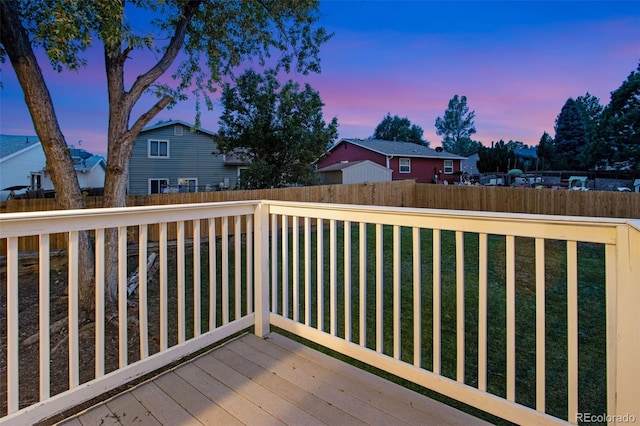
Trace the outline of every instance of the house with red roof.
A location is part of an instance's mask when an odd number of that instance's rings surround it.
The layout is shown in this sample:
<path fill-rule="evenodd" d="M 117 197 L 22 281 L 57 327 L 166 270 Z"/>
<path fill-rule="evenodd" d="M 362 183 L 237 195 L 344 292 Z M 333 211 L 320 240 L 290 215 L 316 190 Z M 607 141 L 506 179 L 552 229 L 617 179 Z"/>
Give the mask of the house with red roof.
<path fill-rule="evenodd" d="M 460 178 L 461 162 L 465 157 L 454 154 L 438 149 L 432 149 L 426 146 L 408 142 L 371 139 L 342 139 L 330 148 L 325 156 L 317 162 L 317 169 L 321 170 L 337 164 L 344 164 L 368 160 L 392 171 L 392 180 L 413 179 L 420 183 L 441 183 L 445 182 L 452 183 Z"/>

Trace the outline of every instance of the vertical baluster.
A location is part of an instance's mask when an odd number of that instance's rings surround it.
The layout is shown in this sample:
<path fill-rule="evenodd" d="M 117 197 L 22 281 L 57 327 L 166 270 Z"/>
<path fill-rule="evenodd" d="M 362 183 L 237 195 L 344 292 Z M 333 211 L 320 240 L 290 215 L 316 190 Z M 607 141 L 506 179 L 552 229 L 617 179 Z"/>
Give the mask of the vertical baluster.
<path fill-rule="evenodd" d="M 366 294 L 366 279 L 367 275 L 366 271 L 367 265 L 366 257 L 367 249 L 366 242 L 367 238 L 366 233 L 366 223 L 360 221 L 359 226 L 359 329 L 359 342 L 361 346 L 366 347 L 366 309 L 367 305 Z"/>
<path fill-rule="evenodd" d="M 433 301 L 432 299 L 433 307 L 433 374 L 441 375 L 441 352 L 440 348 L 441 344 L 441 231 L 438 229 L 433 229 L 433 247 L 432 251 L 433 255 Z"/>
<path fill-rule="evenodd" d="M 465 299 L 464 290 L 465 289 L 464 282 L 464 233 L 460 231 L 456 231 L 456 291 L 457 299 L 456 303 L 457 311 L 456 323 L 457 335 L 457 381 L 464 384 L 465 370 L 465 308 L 464 303 Z"/>
<path fill-rule="evenodd" d="M 376 224 L 376 352 L 383 353 L 383 224 Z"/>
<path fill-rule="evenodd" d="M 78 273 L 79 263 L 79 231 L 71 231 L 69 234 L 68 257 L 68 325 L 69 340 L 68 342 L 69 352 L 69 389 L 73 388 L 79 385 L 79 308 L 79 297 L 78 293 L 79 285 L 79 277 Z"/>
<path fill-rule="evenodd" d="M 294 215 L 292 226 L 292 242 L 293 246 L 292 251 L 292 274 L 293 296 L 293 320 L 297 322 L 299 321 L 299 315 L 300 311 L 299 302 L 300 295 L 299 294 L 299 217 Z"/>
<path fill-rule="evenodd" d="M 138 268 L 139 272 L 138 277 L 138 295 L 139 317 L 140 349 L 140 359 L 148 358 L 148 316 L 147 283 L 147 250 L 148 228 L 146 224 L 139 225 L 139 263 Z"/>
<path fill-rule="evenodd" d="M 421 258 L 420 235 L 420 228 L 413 227 L 412 231 L 413 243 L 413 300 L 414 342 L 413 344 L 414 348 L 413 360 L 414 366 L 420 368 L 422 360 L 421 354 L 422 346 L 422 331 L 421 322 L 422 318 L 421 311 L 422 304 L 421 295 Z"/>
<path fill-rule="evenodd" d="M 281 259 L 282 267 L 282 314 L 285 318 L 289 317 L 288 289 L 289 284 L 288 283 L 289 278 L 288 273 L 288 215 L 281 215 L 282 227 L 281 231 L 282 245 Z"/>
<path fill-rule="evenodd" d="M 209 330 L 212 330 L 216 328 L 217 312 L 217 272 L 216 233 L 215 218 L 209 218 L 208 225 L 209 223 L 209 236 L 208 234 L 209 242 Z"/>
<path fill-rule="evenodd" d="M 118 311 L 119 333 L 119 368 L 124 368 L 127 364 L 128 344 L 127 327 L 128 323 L 127 306 L 127 228 L 123 226 L 118 227 Z"/>
<path fill-rule="evenodd" d="M 304 241 L 305 273 L 304 285 L 305 309 L 305 325 L 311 326 L 311 254 L 310 221 L 310 217 L 304 217 Z"/>
<path fill-rule="evenodd" d="M 277 290 L 278 286 L 278 249 L 278 236 L 277 215 L 273 214 L 271 217 L 271 288 L 271 311 L 276 314 L 278 310 L 278 300 L 277 296 L 278 294 Z"/>
<path fill-rule="evenodd" d="M 105 347 L 104 337 L 105 335 L 105 248 L 105 229 L 97 229 L 95 232 L 95 273 L 96 287 L 95 302 L 96 306 L 95 319 L 95 376 L 98 378 L 104 375 Z"/>
<path fill-rule="evenodd" d="M 324 292 L 323 259 L 323 220 L 319 217 L 317 220 L 317 227 L 316 231 L 317 237 L 317 306 L 318 330 L 320 331 L 324 331 Z"/>
<path fill-rule="evenodd" d="M 545 391 L 546 383 L 545 374 L 546 370 L 545 363 L 545 337 L 546 333 L 545 318 L 546 309 L 545 304 L 545 240 L 541 238 L 535 238 L 536 291 L 536 387 L 536 409 L 541 412 L 545 412 L 545 402 L 546 396 Z"/>
<path fill-rule="evenodd" d="M 578 306 L 577 245 L 577 241 L 567 241 L 567 320 L 568 352 L 567 356 L 568 364 L 568 420 L 575 421 L 578 410 Z"/>
<path fill-rule="evenodd" d="M 253 303 L 253 279 L 254 275 L 253 254 L 253 215 L 247 215 L 246 218 L 246 259 L 245 263 L 246 267 L 246 296 L 247 314 L 250 314 L 254 312 Z"/>
<path fill-rule="evenodd" d="M 393 229 L 393 313 L 393 355 L 395 359 L 400 359 L 401 353 L 401 326 L 400 322 L 401 318 L 401 290 L 400 286 L 401 278 L 401 244 L 400 227 L 394 224 Z"/>
<path fill-rule="evenodd" d="M 167 263 L 168 259 L 167 250 L 167 223 L 161 223 L 159 233 L 160 240 L 159 245 L 159 257 L 160 275 L 159 279 L 160 295 L 160 351 L 165 351 L 168 347 L 168 276 Z"/>
<path fill-rule="evenodd" d="M 351 291 L 351 222 L 347 221 L 344 221 L 344 299 L 344 314 L 345 340 L 351 342 L 352 338 L 352 334 Z"/>
<path fill-rule="evenodd" d="M 515 401 L 515 364 L 516 358 L 515 349 L 515 237 L 507 234 L 506 239 L 506 341 L 507 339 L 506 358 L 507 400 L 511 401 Z"/>
<path fill-rule="evenodd" d="M 225 325 L 229 322 L 229 246 L 229 228 L 228 217 L 226 216 L 222 218 L 221 257 L 221 288 L 222 294 L 222 324 Z"/>
<path fill-rule="evenodd" d="M 200 240 L 200 219 L 195 219 L 193 222 L 193 269 L 192 267 L 193 275 L 193 310 L 194 336 L 196 337 L 201 334 L 201 263 Z"/>
<path fill-rule="evenodd" d="M 235 216 L 234 219 L 234 285 L 235 319 L 238 320 L 241 316 L 241 285 L 242 287 L 241 278 L 241 260 L 242 255 L 241 248 L 241 240 L 242 236 L 241 231 L 241 216 Z"/>
<path fill-rule="evenodd" d="M 487 282 L 488 242 L 487 234 L 481 233 L 479 236 L 479 296 L 478 329 L 478 389 L 484 392 L 487 388 L 487 294 Z"/>
<path fill-rule="evenodd" d="M 39 234 L 39 324 L 40 374 L 40 401 L 49 398 L 50 394 L 50 339 L 49 328 L 50 306 L 49 302 L 50 296 L 50 256 L 49 252 L 50 242 L 49 234 Z"/>
<path fill-rule="evenodd" d="M 185 276 L 186 272 L 185 257 L 185 232 L 184 221 L 179 221 L 176 223 L 177 231 L 177 285 L 178 323 L 178 343 L 184 342 L 186 338 L 186 314 L 185 291 Z"/>
<path fill-rule="evenodd" d="M 9 237 L 7 240 L 7 392 L 7 404 L 8 414 L 18 411 L 19 407 L 19 319 L 18 278 L 18 237 Z"/>

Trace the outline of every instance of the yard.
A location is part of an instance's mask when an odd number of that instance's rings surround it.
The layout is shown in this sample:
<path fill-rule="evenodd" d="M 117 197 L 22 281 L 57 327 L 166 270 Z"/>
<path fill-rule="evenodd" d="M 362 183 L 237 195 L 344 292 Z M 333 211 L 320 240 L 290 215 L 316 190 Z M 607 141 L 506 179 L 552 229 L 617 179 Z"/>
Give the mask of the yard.
<path fill-rule="evenodd" d="M 578 278 L 579 410 L 585 412 L 606 413 L 606 353 L 604 247 L 598 244 L 579 243 L 578 248 Z M 566 242 L 545 240 L 546 368 L 546 413 L 566 419 L 567 407 L 567 309 Z M 400 259 L 400 303 L 410 307 L 413 303 L 412 229 L 400 227 L 400 253 L 393 251 L 393 230 L 391 226 L 382 227 L 382 265 L 376 265 L 376 225 L 366 226 L 366 282 L 364 299 L 366 307 L 366 348 L 376 349 L 376 271 L 383 270 L 383 353 L 391 356 L 394 351 L 393 331 L 394 293 L 393 285 L 394 259 Z M 536 323 L 535 248 L 533 238 L 516 237 L 516 270 L 516 402 L 535 409 L 536 397 L 536 334 L 532 330 Z M 506 397 L 506 308 L 507 304 L 505 252 L 505 236 L 489 235 L 487 326 L 487 392 Z M 38 290 L 37 259 L 24 259 L 20 267 L 20 388 L 21 406 L 38 401 L 38 375 L 33 366 L 38 365 L 38 344 L 24 346 L 24 340 L 38 331 Z M 442 231 L 440 236 L 441 264 L 441 375 L 455 380 L 457 376 L 457 286 L 456 267 L 457 237 L 455 232 Z M 478 233 L 464 233 L 464 382 L 477 388 L 478 368 L 479 289 L 478 284 Z M 433 369 L 433 231 L 424 228 L 420 231 L 422 323 L 421 367 L 427 370 Z M 323 296 L 328 300 L 331 293 L 331 251 L 335 253 L 335 265 L 338 337 L 345 337 L 345 259 L 343 222 L 338 222 L 334 243 L 326 230 L 322 233 L 323 267 Z M 276 300 L 287 302 L 287 317 L 306 316 L 306 309 L 317 306 L 317 232 L 311 233 L 310 256 L 311 298 L 295 300 L 293 278 L 302 271 L 294 271 L 292 240 L 304 241 L 302 230 L 296 237 L 290 227 L 286 235 L 289 242 L 286 296 L 279 285 Z M 67 311 L 66 284 L 66 256 L 62 253 L 51 258 L 51 323 L 65 318 Z M 68 388 L 68 357 L 67 359 L 66 325 L 51 336 L 52 395 Z M 169 247 L 168 268 L 169 346 L 175 345 L 178 338 L 176 247 Z M 228 311 L 223 311 L 222 298 L 223 292 L 221 270 L 217 267 L 215 321 L 217 326 L 247 309 L 245 302 L 235 303 L 236 293 L 246 297 L 246 287 L 235 288 L 231 278 Z M 350 276 L 351 282 L 350 305 L 353 312 L 360 311 L 359 265 L 361 236 L 358 226 L 350 226 Z M 94 329 L 90 321 L 81 326 L 80 383 L 94 378 Z M 150 354 L 158 351 L 159 282 L 157 275 L 148 277 Z M 194 335 L 193 306 L 193 247 L 188 247 L 186 254 L 186 339 Z M 403 309 L 400 323 L 401 343 L 401 360 L 413 363 L 413 310 Z M 107 372 L 118 367 L 118 350 L 117 326 L 107 319 L 105 368 Z M 136 295 L 129 298 L 129 363 L 139 359 Z M 229 277 L 235 277 L 235 265 L 241 264 L 240 283 L 245 281 L 246 253 L 243 241 L 239 264 L 235 258 L 237 245 L 230 243 L 228 255 Z M 201 289 L 201 330 L 209 330 L 209 288 L 204 284 Z M 202 243 L 200 276 L 203 283 L 209 281 L 208 244 Z M 6 318 L 0 318 L 0 362 L 6 359 Z M 0 305 L 6 305 L 6 275 L 3 269 L 0 273 Z M 358 341 L 361 332 L 359 321 L 351 321 L 351 341 Z M 323 329 L 330 329 L 330 302 L 324 304 Z M 128 271 L 132 272 L 137 264 L 137 252 L 131 249 Z M 278 282 L 282 281 L 283 254 L 279 250 L 276 254 L 279 273 Z M 219 237 L 215 253 L 217 266 L 224 260 Z M 6 388 L 0 388 L 1 412 L 6 413 Z M 317 309 L 310 308 L 311 326 L 318 327 Z M 299 245 L 300 269 L 305 265 L 304 243 Z M 434 397 L 434 393 L 410 383 L 402 383 Z M 279 301 L 277 311 L 283 315 L 283 306 Z M 7 382 L 0 378 L 0 386 Z"/>

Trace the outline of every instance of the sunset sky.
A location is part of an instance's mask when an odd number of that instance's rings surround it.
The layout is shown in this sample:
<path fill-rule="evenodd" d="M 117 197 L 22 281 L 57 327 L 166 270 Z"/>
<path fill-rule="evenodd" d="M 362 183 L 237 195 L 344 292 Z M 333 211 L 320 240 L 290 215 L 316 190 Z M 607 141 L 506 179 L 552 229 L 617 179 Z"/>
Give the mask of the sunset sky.
<path fill-rule="evenodd" d="M 424 137 L 434 147 L 440 145 L 441 137 L 436 135 L 434 123 L 438 116 L 442 116 L 449 100 L 455 94 L 467 96 L 469 108 L 476 112 L 476 139 L 487 145 L 500 139 L 521 141 L 536 146 L 544 130 L 554 136 L 554 121 L 566 100 L 589 93 L 598 97 L 604 106 L 609 102 L 610 92 L 618 88 L 640 61 L 640 1 L 465 1 L 321 1 L 321 24 L 336 35 L 321 49 L 322 74 L 309 76 L 291 75 L 293 79 L 311 84 L 320 94 L 325 104 L 324 113 L 327 122 L 334 116 L 338 117 L 340 138 L 364 138 L 372 135 L 376 126 L 387 113 L 407 118 L 424 129 Z M 100 154 L 106 154 L 107 102 L 104 69 L 100 49 L 86 54 L 91 66 L 80 71 L 57 74 L 44 59 L 41 63 L 67 143 Z M 21 91 L 10 63 L 0 64 L 2 80 L 0 119 L 0 132 L 4 134 L 35 135 Z M 163 112 L 151 122 L 170 118 L 193 122 L 195 112 L 193 102 L 186 102 L 172 110 Z M 216 103 L 214 112 L 203 113 L 202 128 L 217 131 L 220 105 Z"/>

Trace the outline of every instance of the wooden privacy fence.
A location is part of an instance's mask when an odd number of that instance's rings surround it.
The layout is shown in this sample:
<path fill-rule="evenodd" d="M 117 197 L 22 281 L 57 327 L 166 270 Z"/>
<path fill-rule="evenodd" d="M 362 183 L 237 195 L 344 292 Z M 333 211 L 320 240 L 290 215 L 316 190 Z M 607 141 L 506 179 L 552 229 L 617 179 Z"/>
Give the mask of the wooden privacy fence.
<path fill-rule="evenodd" d="M 415 190 L 414 207 L 457 210 L 466 210 L 553 215 L 624 218 L 640 219 L 640 193 L 605 191 L 582 191 L 504 187 L 416 184 Z"/>
<path fill-rule="evenodd" d="M 501 187 L 420 184 L 412 180 L 388 182 L 250 190 L 127 196 L 126 206 L 140 206 L 254 200 L 269 200 L 408 207 L 455 210 L 493 211 L 497 212 L 640 219 L 640 194 L 599 191 L 578 191 Z M 16 200 L 0 202 L 0 213 L 58 210 L 56 199 L 36 199 L 32 200 Z M 19 251 L 38 251 L 37 237 L 20 238 Z M 66 249 L 66 234 L 51 234 L 51 249 Z M 102 197 L 86 197 L 86 208 L 102 208 Z M 149 226 L 149 241 L 158 241 L 158 226 Z M 129 241 L 137 241 L 137 228 L 130 228 Z M 169 226 L 169 240 L 175 239 L 175 226 Z M 230 235 L 234 234 L 236 224 L 229 220 L 228 226 Z M 0 244 L 0 257 L 5 255 L 6 245 L 3 240 Z M 186 226 L 187 238 L 191 238 L 191 226 Z M 201 227 L 202 237 L 206 237 L 206 227 Z M 242 233 L 246 224 L 242 223 L 240 228 Z M 218 221 L 215 225 L 221 227 L 222 223 Z"/>

